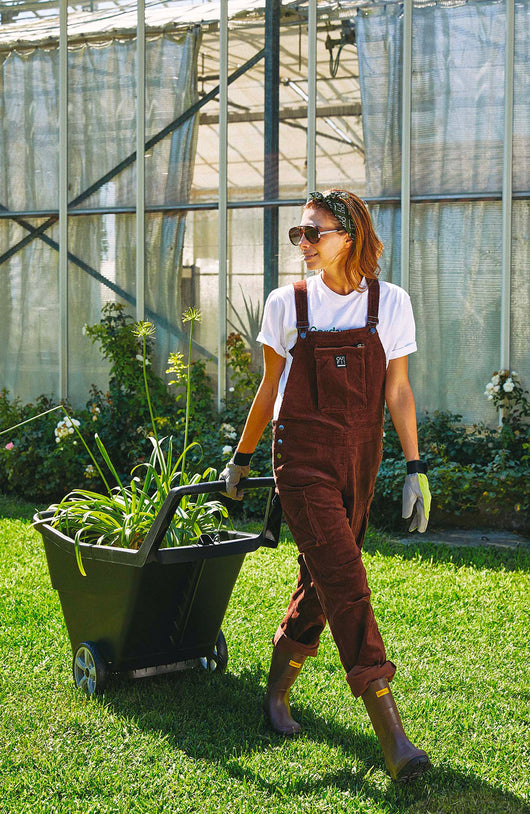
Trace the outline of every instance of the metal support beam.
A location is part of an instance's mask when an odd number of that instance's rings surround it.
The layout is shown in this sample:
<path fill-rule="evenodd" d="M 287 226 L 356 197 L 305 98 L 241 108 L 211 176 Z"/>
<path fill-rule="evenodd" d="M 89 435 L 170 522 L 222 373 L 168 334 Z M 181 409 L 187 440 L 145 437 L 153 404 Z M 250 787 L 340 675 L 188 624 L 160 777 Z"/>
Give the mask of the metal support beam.
<path fill-rule="evenodd" d="M 411 203 L 495 202 L 502 202 L 502 190 L 497 192 L 433 194 L 411 195 Z M 163 213 L 174 214 L 180 212 L 218 210 L 218 201 L 209 201 L 200 203 L 160 204 L 146 205 L 145 211 L 149 213 Z M 56 222 L 58 218 L 58 210 L 34 211 L 16 211 L 8 210 L 0 204 L 0 219 L 11 219 L 27 231 L 32 232 L 37 230 L 26 218 L 54 217 Z M 228 210 L 255 208 L 265 208 L 269 206 L 301 206 L 305 202 L 305 198 L 287 198 L 265 201 L 261 199 L 228 201 Z M 134 214 L 135 206 L 98 206 L 100 207 L 78 208 L 69 212 L 69 217 L 77 217 L 85 215 Z M 365 202 L 373 204 L 400 204 L 400 195 L 383 195 L 381 196 L 364 196 Z M 512 194 L 512 200 L 530 201 L 530 191 L 522 191 L 514 190 Z M 39 238 L 49 245 L 58 250 L 58 244 L 40 233 Z M 0 265 L 4 258 L 0 257 Z"/>
<path fill-rule="evenodd" d="M 266 0 L 265 13 L 265 64 L 264 89 L 264 200 L 274 200 L 279 197 L 279 66 L 281 0 Z M 263 218 L 263 258 L 264 264 L 263 287 L 264 301 L 272 290 L 278 287 L 278 235 L 279 213 L 277 206 L 265 208 Z"/>
<path fill-rule="evenodd" d="M 228 293 L 227 280 L 228 222 L 227 209 L 228 187 L 227 182 L 228 112 L 228 0 L 221 0 L 219 27 L 219 206 L 218 229 L 219 257 L 218 288 L 218 378 L 217 401 L 218 410 L 221 411 L 226 395 L 226 351 L 227 329 L 227 297 Z"/>
<path fill-rule="evenodd" d="M 317 0 L 309 0 L 308 7 L 308 88 L 307 115 L 307 193 L 315 191 L 316 187 L 316 88 L 317 81 L 316 77 L 317 71 Z"/>
<path fill-rule="evenodd" d="M 144 148 L 145 140 L 145 0 L 137 0 L 137 48 L 136 52 L 137 68 L 136 73 L 137 93 L 136 116 L 136 153 L 138 157 L 136 164 L 136 321 L 143 321 L 145 312 L 145 152 Z"/>
<path fill-rule="evenodd" d="M 326 120 L 337 117 L 359 117 L 363 114 L 360 102 L 348 102 L 337 104 L 322 104 L 317 107 L 316 114 L 317 118 Z M 308 111 L 308 95 L 289 79 L 282 83 L 296 91 L 304 100 L 304 104 L 298 107 L 284 106 L 279 111 L 279 118 L 280 122 L 299 119 L 307 119 Z M 230 111 L 228 115 L 229 124 L 236 123 L 261 122 L 265 120 L 264 112 L 260 110 L 244 110 L 242 111 Z M 200 117 L 200 125 L 217 125 L 220 117 L 215 113 L 203 113 Z"/>
<path fill-rule="evenodd" d="M 59 394 L 61 400 L 66 400 L 68 396 L 68 27 L 68 13 L 67 0 L 60 0 L 59 10 L 60 16 L 59 69 L 59 271 L 58 275 L 59 339 L 58 357 L 59 377 Z"/>
<path fill-rule="evenodd" d="M 410 192 L 411 126 L 411 92 L 412 70 L 412 17 L 413 9 L 412 0 L 404 0 L 403 24 L 402 69 L 402 128 L 401 151 L 401 286 L 408 291 L 410 280 Z"/>
<path fill-rule="evenodd" d="M 500 365 L 501 369 L 509 369 L 511 356 L 510 340 L 511 336 L 511 266 L 512 244 L 513 152 L 513 117 L 514 95 L 514 29 L 515 7 L 514 0 L 505 0 L 506 15 L 505 36 L 505 74 L 504 119 L 503 170 L 502 209 L 502 277 L 501 300 Z"/>

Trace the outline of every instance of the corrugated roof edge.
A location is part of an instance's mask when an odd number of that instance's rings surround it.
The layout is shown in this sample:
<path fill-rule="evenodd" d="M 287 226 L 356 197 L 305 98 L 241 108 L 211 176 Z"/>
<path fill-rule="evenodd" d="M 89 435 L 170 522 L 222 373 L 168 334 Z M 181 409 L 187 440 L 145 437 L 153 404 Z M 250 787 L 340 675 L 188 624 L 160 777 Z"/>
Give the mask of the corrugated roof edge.
<path fill-rule="evenodd" d="M 101 39 L 120 36 L 134 36 L 137 24 L 137 11 L 109 10 L 105 12 L 82 11 L 70 13 L 68 17 L 68 32 L 69 40 L 74 41 L 78 39 Z M 177 7 L 167 8 L 146 8 L 146 29 L 148 33 L 185 29 L 193 25 L 207 25 L 217 24 L 219 20 L 221 0 L 208 0 L 208 2 L 197 2 L 192 0 L 189 4 L 181 4 Z M 0 46 L 1 50 L 56 44 L 59 40 L 59 16 L 36 20 L 0 25 Z M 230 21 L 243 20 L 264 14 L 265 0 L 228 0 L 228 13 Z M 298 0 L 282 3 L 282 12 L 287 18 L 300 9 L 303 16 L 305 3 Z M 326 4 L 327 12 L 337 8 L 341 4 L 332 0 Z"/>

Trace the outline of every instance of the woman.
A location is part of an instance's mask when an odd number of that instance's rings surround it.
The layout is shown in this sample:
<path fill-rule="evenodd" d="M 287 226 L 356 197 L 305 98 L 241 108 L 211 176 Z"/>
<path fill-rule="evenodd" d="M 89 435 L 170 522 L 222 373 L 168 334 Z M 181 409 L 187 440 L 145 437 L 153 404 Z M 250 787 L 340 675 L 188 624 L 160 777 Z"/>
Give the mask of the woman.
<path fill-rule="evenodd" d="M 426 530 L 430 500 L 425 464 L 419 460 L 415 406 L 407 371 L 407 355 L 416 350 L 414 321 L 409 296 L 397 286 L 377 281 L 378 262 L 382 249 L 365 205 L 356 195 L 336 188 L 325 193 L 311 193 L 303 211 L 301 225 L 289 230 L 290 241 L 299 247 L 308 272 L 321 271 L 309 279 L 277 289 L 268 297 L 259 339 L 264 350 L 264 375 L 251 408 L 236 453 L 222 474 L 229 496 L 239 500 L 238 481 L 249 474 L 250 458 L 269 420 L 273 417 L 273 468 L 284 514 L 299 551 L 299 579 L 285 616 L 274 637 L 265 708 L 274 731 L 286 736 L 297 734 L 301 727 L 290 715 L 289 692 L 307 656 L 316 656 L 320 634 L 328 620 L 353 695 L 362 697 L 384 753 L 387 770 L 394 779 L 408 779 L 430 768 L 427 753 L 414 747 L 406 737 L 388 684 L 395 672 L 395 664 L 388 660 L 373 612 L 361 553 L 375 481 L 382 456 L 383 415 L 385 399 L 407 462 L 403 501 L 403 516 L 414 514 L 410 529 Z"/>

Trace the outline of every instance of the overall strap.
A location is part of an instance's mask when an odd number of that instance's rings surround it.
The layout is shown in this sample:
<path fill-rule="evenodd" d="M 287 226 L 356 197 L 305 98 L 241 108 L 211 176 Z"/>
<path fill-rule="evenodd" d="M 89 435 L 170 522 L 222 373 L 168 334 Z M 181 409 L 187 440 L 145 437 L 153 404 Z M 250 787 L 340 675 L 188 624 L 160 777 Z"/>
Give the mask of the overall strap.
<path fill-rule="evenodd" d="M 372 279 L 368 284 L 368 309 L 367 326 L 372 334 L 376 332 L 376 327 L 379 321 L 378 317 L 379 305 L 379 297 L 380 293 L 379 282 L 377 279 Z"/>
<path fill-rule="evenodd" d="M 293 284 L 295 296 L 296 316 L 296 327 L 300 338 L 304 340 L 309 329 L 307 291 L 307 284 L 305 279 L 294 283 Z"/>

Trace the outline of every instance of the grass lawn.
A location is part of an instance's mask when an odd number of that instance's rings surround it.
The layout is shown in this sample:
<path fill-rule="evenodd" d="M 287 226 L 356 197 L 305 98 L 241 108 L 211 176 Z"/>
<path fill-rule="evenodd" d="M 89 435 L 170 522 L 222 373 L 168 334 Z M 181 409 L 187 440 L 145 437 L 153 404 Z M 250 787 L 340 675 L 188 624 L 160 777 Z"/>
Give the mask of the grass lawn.
<path fill-rule="evenodd" d="M 263 549 L 247 556 L 223 624 L 229 650 L 229 667 L 224 675 L 197 670 L 135 681 L 124 678 L 114 681 L 101 699 L 88 700 L 75 688 L 71 676 L 71 651 L 58 598 L 51 588 L 40 536 L 30 526 L 31 508 L 0 497 L 0 813 L 123 814 L 205 812 L 269 812 L 273 814 L 360 812 L 375 814 L 519 814 L 530 811 L 530 675 L 528 599 L 530 595 L 529 557 L 523 553 L 413 546 L 405 548 L 379 533 L 370 532 L 364 558 L 373 592 L 373 602 L 390 658 L 399 666 L 393 686 L 409 738 L 429 752 L 434 766 L 429 776 L 399 788 L 386 776 L 381 753 L 361 701 L 351 697 L 330 633 L 325 631 L 318 659 L 308 659 L 292 694 L 294 711 L 304 728 L 304 736 L 287 744 L 268 730 L 260 708 L 270 656 L 270 641 L 288 599 L 296 574 L 296 549 L 286 534 L 277 550 Z"/>

